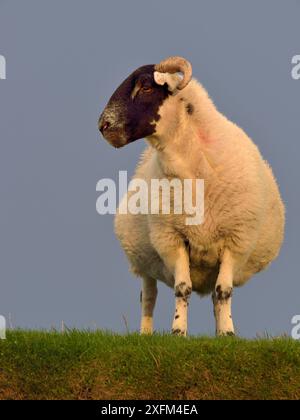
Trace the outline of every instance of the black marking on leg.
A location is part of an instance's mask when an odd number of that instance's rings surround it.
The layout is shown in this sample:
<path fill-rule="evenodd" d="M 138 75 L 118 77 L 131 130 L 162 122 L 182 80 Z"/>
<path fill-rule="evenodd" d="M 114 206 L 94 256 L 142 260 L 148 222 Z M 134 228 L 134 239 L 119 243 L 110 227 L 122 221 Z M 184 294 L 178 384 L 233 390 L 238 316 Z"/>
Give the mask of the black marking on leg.
<path fill-rule="evenodd" d="M 176 314 L 175 319 L 177 319 L 181 316 L 177 315 Z"/>
<path fill-rule="evenodd" d="M 186 299 L 191 295 L 192 289 L 190 286 L 188 286 L 186 282 L 182 282 L 177 285 L 176 284 L 175 291 L 175 296 L 178 297 L 185 299 Z"/>
<path fill-rule="evenodd" d="M 230 298 L 232 297 L 233 293 L 233 288 L 229 288 L 226 290 L 222 290 L 222 286 L 220 285 L 219 284 L 216 288 L 215 292 L 215 296 L 218 301 L 226 301 Z"/>
<path fill-rule="evenodd" d="M 175 335 L 182 336 L 184 335 L 184 331 L 183 331 L 179 329 L 172 329 L 172 334 Z"/>

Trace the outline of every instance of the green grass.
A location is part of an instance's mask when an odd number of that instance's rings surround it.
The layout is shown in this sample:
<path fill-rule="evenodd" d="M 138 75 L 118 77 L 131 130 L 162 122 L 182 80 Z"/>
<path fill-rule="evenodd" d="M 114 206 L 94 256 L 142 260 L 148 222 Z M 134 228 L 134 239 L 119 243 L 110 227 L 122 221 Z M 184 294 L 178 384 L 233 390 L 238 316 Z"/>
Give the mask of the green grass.
<path fill-rule="evenodd" d="M 74 330 L 62 334 L 57 332 L 13 331 L 8 332 L 7 340 L 0 340 L 0 399 L 300 399 L 300 343 L 287 339 L 267 339 L 250 341 L 231 338 L 216 339 L 199 337 L 180 338 L 169 335 L 140 336 L 136 334 L 122 336 L 103 332 L 82 332 Z"/>

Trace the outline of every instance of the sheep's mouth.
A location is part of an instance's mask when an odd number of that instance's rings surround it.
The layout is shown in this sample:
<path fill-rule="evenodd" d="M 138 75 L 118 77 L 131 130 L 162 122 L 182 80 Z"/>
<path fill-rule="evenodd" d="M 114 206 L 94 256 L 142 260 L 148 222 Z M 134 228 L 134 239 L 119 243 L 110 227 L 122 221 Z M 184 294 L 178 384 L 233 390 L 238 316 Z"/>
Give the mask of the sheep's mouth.
<path fill-rule="evenodd" d="M 107 142 L 111 145 L 116 148 L 120 148 L 128 144 L 128 140 L 125 138 L 124 134 L 120 133 L 120 131 L 118 130 L 109 130 L 103 134 L 103 136 Z"/>

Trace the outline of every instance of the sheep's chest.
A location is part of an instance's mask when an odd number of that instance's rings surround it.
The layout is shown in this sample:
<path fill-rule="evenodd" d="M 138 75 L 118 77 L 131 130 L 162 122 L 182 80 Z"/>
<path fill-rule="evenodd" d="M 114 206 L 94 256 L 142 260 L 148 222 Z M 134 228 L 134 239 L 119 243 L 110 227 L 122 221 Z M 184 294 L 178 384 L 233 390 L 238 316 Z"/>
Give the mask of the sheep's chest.
<path fill-rule="evenodd" d="M 218 228 L 207 217 L 203 224 L 199 225 L 194 225 L 188 226 L 184 224 L 180 224 L 177 228 L 181 233 L 185 239 L 185 242 L 189 252 L 191 266 L 212 268 L 217 266 L 219 264 L 220 258 L 224 243 L 224 239 L 218 234 Z"/>
<path fill-rule="evenodd" d="M 215 267 L 219 264 L 222 245 L 218 242 L 208 244 L 204 245 L 195 240 L 190 236 L 186 238 L 186 246 L 187 246 L 190 258 L 190 265 L 196 267 L 202 267 L 211 268 Z"/>

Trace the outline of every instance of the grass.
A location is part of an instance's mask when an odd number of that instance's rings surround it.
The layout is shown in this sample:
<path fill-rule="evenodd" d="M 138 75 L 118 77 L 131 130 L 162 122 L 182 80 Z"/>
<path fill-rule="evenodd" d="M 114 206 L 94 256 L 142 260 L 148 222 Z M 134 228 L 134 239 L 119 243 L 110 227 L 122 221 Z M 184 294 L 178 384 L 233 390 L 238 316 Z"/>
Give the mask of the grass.
<path fill-rule="evenodd" d="M 0 340 L 0 399 L 199 399 L 300 399 L 300 343 L 287 339 L 263 339 L 250 341 L 232 338 L 215 339 L 202 337 L 193 337 L 185 338 L 168 335 L 140 336 L 136 334 L 122 336 L 105 332 L 68 331 L 63 334 L 56 332 L 24 331 L 8 331 L 7 340 Z"/>

